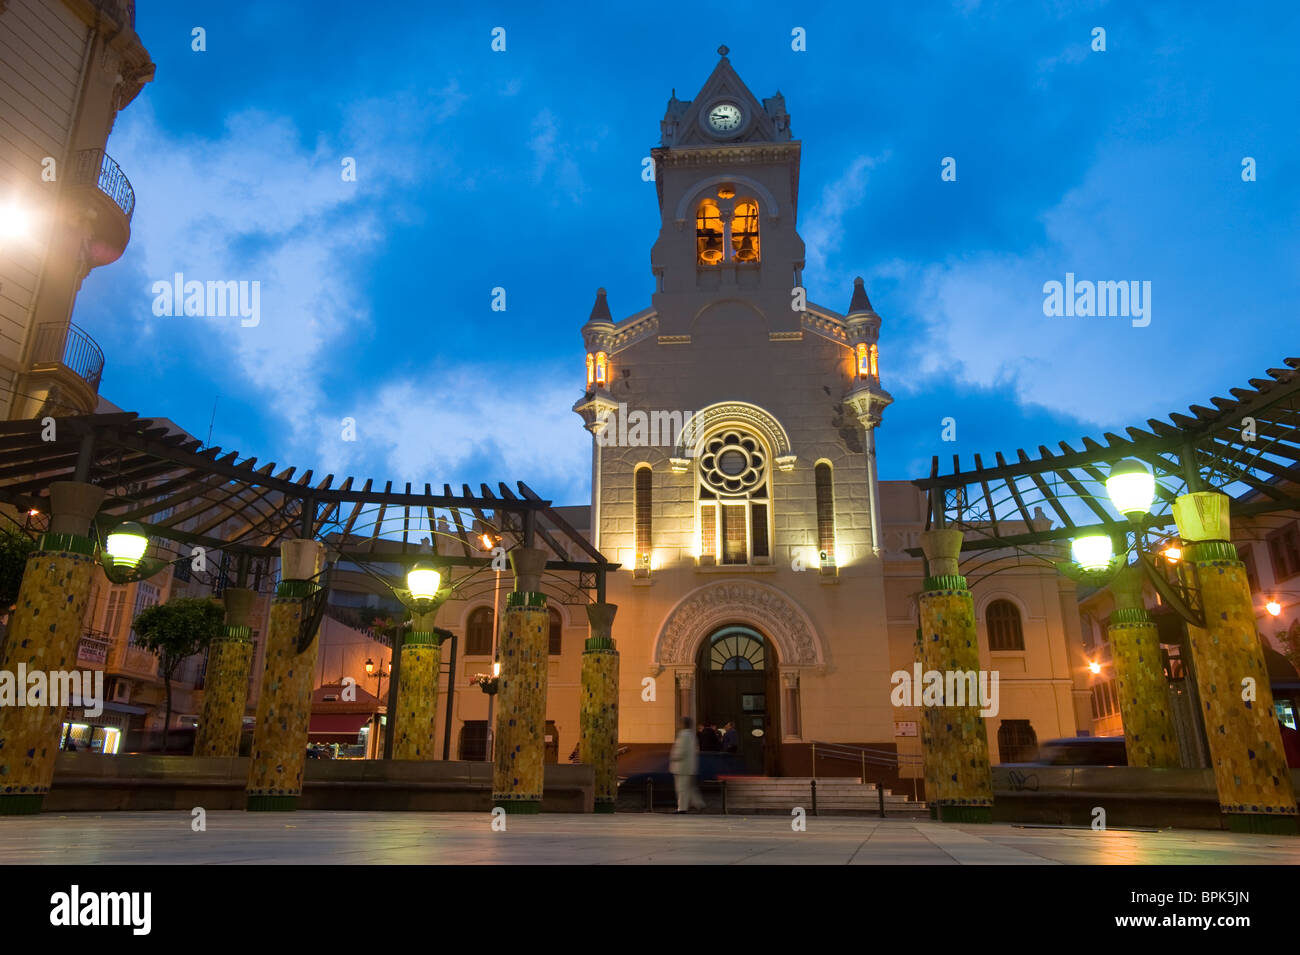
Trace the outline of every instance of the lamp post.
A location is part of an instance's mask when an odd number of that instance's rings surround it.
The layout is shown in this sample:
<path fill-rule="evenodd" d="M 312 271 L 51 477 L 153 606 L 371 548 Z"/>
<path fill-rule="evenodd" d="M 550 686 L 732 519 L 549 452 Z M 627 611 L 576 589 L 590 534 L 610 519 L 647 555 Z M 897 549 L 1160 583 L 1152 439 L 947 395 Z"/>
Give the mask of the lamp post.
<path fill-rule="evenodd" d="M 1104 549 L 1096 534 L 1079 538 L 1071 544 L 1076 567 L 1062 569 L 1098 583 L 1111 582 L 1118 604 L 1111 621 L 1110 632 L 1130 764 L 1150 766 L 1177 765 L 1176 757 L 1165 743 L 1172 735 L 1155 628 L 1141 600 L 1141 575 L 1144 571 L 1159 593 L 1188 623 L 1188 641 L 1222 813 L 1234 831 L 1297 833 L 1296 803 L 1283 750 L 1245 569 L 1230 541 L 1229 498 L 1220 492 L 1193 490 L 1176 498 L 1172 511 L 1182 542 L 1175 557 L 1166 548 L 1165 559 L 1176 562 L 1185 593 L 1181 593 L 1160 575 L 1143 546 L 1144 522 L 1156 489 L 1155 477 L 1138 461 L 1122 461 L 1113 467 L 1105 485 L 1112 503 L 1133 525 L 1133 545 L 1124 534 L 1125 554 L 1103 561 Z M 1137 565 L 1130 566 L 1126 559 L 1129 548 L 1137 553 Z M 1199 599 L 1200 613 L 1194 612 L 1186 596 Z"/>
<path fill-rule="evenodd" d="M 375 662 L 369 658 L 365 662 L 364 667 L 368 676 L 375 676 L 377 682 L 375 695 L 377 700 L 382 699 L 382 680 L 389 675 L 383 668 L 382 663 L 380 663 L 377 668 Z"/>
<path fill-rule="evenodd" d="M 411 626 L 399 643 L 394 639 L 394 668 L 390 678 L 390 732 L 392 759 L 429 760 L 435 758 L 436 746 L 435 727 L 441 640 L 446 631 L 439 631 L 435 625 L 438 610 L 452 594 L 453 588 L 446 585 L 447 573 L 427 560 L 419 560 L 406 573 L 406 589 L 394 588 L 394 594 L 411 611 Z"/>

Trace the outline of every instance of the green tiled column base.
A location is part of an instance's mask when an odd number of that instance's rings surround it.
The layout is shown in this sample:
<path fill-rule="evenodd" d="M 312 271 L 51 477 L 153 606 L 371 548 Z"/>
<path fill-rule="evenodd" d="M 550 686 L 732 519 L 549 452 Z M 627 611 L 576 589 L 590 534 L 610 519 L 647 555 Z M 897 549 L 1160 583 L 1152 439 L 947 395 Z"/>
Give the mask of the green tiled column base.
<path fill-rule="evenodd" d="M 541 810 L 541 800 L 495 800 L 493 808 L 502 808 L 506 814 L 539 814 Z"/>
<path fill-rule="evenodd" d="M 992 822 L 992 808 L 983 806 L 945 806 L 931 807 L 937 810 L 937 817 L 939 821 L 951 823 L 988 824 Z"/>
<path fill-rule="evenodd" d="M 1225 813 L 1229 829 L 1234 832 L 1249 833 L 1296 835 L 1300 834 L 1300 826 L 1295 815 Z"/>
<path fill-rule="evenodd" d="M 44 793 L 29 793 L 27 794 L 8 794 L 0 795 L 0 816 L 7 815 L 27 815 L 38 814 L 42 811 Z"/>
<path fill-rule="evenodd" d="M 295 811 L 300 797 L 296 795 L 248 795 L 247 800 L 247 811 Z"/>
<path fill-rule="evenodd" d="M 599 797 L 595 800 L 593 813 L 615 813 L 615 802 L 611 799 Z"/>

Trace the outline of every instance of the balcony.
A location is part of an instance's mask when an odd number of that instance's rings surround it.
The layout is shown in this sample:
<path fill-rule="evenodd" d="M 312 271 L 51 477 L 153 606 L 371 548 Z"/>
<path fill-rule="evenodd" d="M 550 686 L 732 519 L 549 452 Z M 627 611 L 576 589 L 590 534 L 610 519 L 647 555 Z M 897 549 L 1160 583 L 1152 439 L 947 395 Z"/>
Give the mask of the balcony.
<path fill-rule="evenodd" d="M 135 195 L 130 182 L 116 162 L 101 149 L 83 149 L 74 154 L 70 185 L 85 202 L 87 215 L 91 222 L 91 233 L 88 243 L 89 266 L 93 267 L 110 263 L 121 256 L 130 238 L 130 226 L 135 204 Z"/>
<path fill-rule="evenodd" d="M 76 379 L 73 384 L 89 388 L 92 397 L 96 394 L 101 379 L 104 362 L 103 352 L 94 340 L 75 324 L 45 323 L 37 326 L 32 356 L 32 372 L 62 372 Z"/>

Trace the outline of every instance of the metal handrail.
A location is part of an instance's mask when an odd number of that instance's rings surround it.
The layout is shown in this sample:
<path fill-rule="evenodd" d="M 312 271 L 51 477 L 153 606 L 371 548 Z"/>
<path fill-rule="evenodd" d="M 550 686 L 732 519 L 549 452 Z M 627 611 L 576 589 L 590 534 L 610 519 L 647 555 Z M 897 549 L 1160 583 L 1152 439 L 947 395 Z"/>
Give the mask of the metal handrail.
<path fill-rule="evenodd" d="M 37 327 L 32 357 L 32 364 L 61 364 L 83 379 L 96 392 L 103 374 L 104 355 L 97 343 L 77 325 L 70 323 L 65 326 L 60 323 L 43 323 Z"/>
<path fill-rule="evenodd" d="M 130 220 L 134 212 L 135 197 L 132 185 L 117 163 L 100 148 L 79 150 L 75 155 L 72 183 L 79 185 L 94 184 L 100 191 L 114 202 Z"/>

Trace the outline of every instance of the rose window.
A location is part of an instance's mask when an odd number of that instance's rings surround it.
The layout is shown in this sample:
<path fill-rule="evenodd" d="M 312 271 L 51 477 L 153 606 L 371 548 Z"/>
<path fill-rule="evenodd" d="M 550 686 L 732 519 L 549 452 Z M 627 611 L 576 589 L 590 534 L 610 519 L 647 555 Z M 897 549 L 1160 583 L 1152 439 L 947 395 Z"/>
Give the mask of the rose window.
<path fill-rule="evenodd" d="M 737 495 L 749 493 L 760 487 L 765 479 L 766 457 L 761 444 L 753 436 L 737 430 L 727 430 L 714 435 L 705 442 L 700 458 L 700 470 L 704 486 L 722 495 Z"/>

